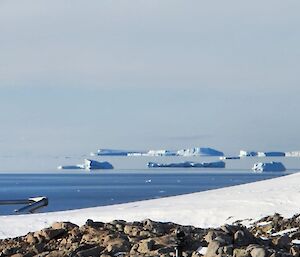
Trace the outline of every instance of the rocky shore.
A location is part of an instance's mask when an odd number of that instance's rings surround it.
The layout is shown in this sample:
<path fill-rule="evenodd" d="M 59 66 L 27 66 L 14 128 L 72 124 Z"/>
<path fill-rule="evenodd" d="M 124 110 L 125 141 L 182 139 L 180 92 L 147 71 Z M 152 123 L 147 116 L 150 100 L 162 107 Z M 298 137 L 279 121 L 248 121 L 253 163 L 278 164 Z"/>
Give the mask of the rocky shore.
<path fill-rule="evenodd" d="M 178 224 L 157 222 L 148 219 L 141 222 L 129 222 L 118 220 L 106 223 L 87 220 L 85 225 L 80 227 L 69 222 L 54 223 L 51 227 L 22 236 L 16 238 L 0 240 L 0 257 L 8 256 L 17 257 L 59 257 L 63 256 L 76 257 L 140 256 L 176 256 L 176 251 L 179 256 L 190 257 L 202 256 L 213 257 L 233 256 L 238 257 L 269 257 L 292 256 L 298 257 L 300 252 L 300 214 L 288 219 L 277 214 L 264 218 L 254 223 L 248 228 L 238 223 L 231 225 L 225 225 L 219 228 L 202 229 L 191 226 L 183 226 Z"/>

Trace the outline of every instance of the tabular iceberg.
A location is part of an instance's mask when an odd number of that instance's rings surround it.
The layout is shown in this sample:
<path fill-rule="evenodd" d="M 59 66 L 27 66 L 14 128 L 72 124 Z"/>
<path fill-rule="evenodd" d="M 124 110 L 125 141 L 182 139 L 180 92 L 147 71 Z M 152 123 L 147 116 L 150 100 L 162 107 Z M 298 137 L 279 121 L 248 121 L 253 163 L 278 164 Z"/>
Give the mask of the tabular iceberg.
<path fill-rule="evenodd" d="M 214 162 L 210 162 L 206 163 L 206 162 L 199 163 L 191 162 L 187 161 L 187 162 L 176 163 L 162 164 L 163 163 L 148 162 L 147 165 L 150 168 L 225 168 L 225 162 L 221 161 Z"/>
<path fill-rule="evenodd" d="M 176 155 L 181 156 L 224 156 L 224 153 L 214 149 L 210 148 L 205 148 L 198 147 L 194 148 L 178 150 Z"/>
<path fill-rule="evenodd" d="M 92 156 L 98 155 L 99 156 L 127 156 L 133 154 L 131 155 L 137 154 L 141 154 L 144 152 L 138 151 L 131 151 L 125 150 L 109 149 L 100 149 L 95 153 L 91 153 Z"/>
<path fill-rule="evenodd" d="M 101 169 L 113 169 L 113 165 L 108 162 L 104 161 L 105 162 L 99 162 L 94 160 L 86 159 L 84 160 L 84 164 L 72 165 L 62 166 L 58 166 L 58 169 L 84 169 L 88 170 Z"/>
<path fill-rule="evenodd" d="M 284 152 L 275 151 L 269 152 L 261 152 L 251 151 L 247 151 L 241 150 L 239 156 L 242 157 L 255 157 L 253 156 L 262 157 L 285 157 L 286 155 L 286 153 Z"/>
<path fill-rule="evenodd" d="M 260 162 L 262 163 L 255 163 L 252 169 L 253 170 L 256 172 L 271 171 L 285 171 L 286 169 L 284 165 L 280 162 L 276 162 L 264 163 Z"/>
<path fill-rule="evenodd" d="M 300 157 L 300 151 L 289 151 L 291 152 L 287 152 L 286 151 L 285 156 L 290 157 Z"/>
<path fill-rule="evenodd" d="M 176 150 L 170 150 L 162 149 L 158 150 L 138 151 L 119 150 L 113 149 L 100 149 L 95 153 L 91 153 L 92 156 L 98 155 L 99 156 L 224 156 L 224 153 L 217 150 L 210 148 L 206 148 L 197 147 L 193 148 Z"/>

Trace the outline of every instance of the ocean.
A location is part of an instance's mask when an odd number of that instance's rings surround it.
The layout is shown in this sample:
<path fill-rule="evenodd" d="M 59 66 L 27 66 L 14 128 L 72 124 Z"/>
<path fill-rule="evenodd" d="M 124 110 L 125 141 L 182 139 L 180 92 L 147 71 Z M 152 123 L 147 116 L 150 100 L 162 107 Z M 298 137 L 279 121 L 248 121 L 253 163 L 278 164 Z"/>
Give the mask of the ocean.
<path fill-rule="evenodd" d="M 288 172 L 276 172 L 254 173 L 249 170 L 235 170 L 179 169 L 168 169 L 140 170 L 120 170 L 88 172 L 84 171 L 53 172 L 15 173 L 0 173 L 0 200 L 8 200 L 25 199 L 30 197 L 45 196 L 49 198 L 49 205 L 38 212 L 44 212 L 66 210 L 98 206 L 110 205 L 135 201 L 165 197 L 209 190 L 247 183 L 278 177 L 290 173 Z M 25 205 L 0 205 L 0 215 L 9 215 L 14 214 L 14 210 L 20 208 Z"/>

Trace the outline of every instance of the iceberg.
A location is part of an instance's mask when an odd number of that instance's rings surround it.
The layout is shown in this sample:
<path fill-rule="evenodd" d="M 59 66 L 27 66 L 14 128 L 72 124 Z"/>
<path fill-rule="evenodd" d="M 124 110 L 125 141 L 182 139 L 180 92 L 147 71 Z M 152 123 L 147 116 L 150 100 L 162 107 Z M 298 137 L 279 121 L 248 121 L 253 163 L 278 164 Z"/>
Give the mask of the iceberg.
<path fill-rule="evenodd" d="M 287 157 L 300 157 L 300 151 L 289 151 L 291 152 L 286 152 L 285 155 Z"/>
<path fill-rule="evenodd" d="M 58 169 L 84 169 L 85 168 L 84 165 L 80 164 L 76 165 L 70 165 L 62 166 L 58 166 Z"/>
<path fill-rule="evenodd" d="M 127 156 L 133 154 L 140 154 L 144 152 L 136 151 L 119 150 L 113 149 L 100 149 L 95 153 L 91 153 L 92 156 L 98 155 L 99 156 Z"/>
<path fill-rule="evenodd" d="M 93 160 L 88 159 L 84 159 L 84 164 L 71 165 L 63 166 L 58 166 L 58 169 L 84 169 L 88 170 L 101 169 L 113 169 L 113 165 L 108 162 L 104 161 L 105 162 L 100 162 Z"/>
<path fill-rule="evenodd" d="M 285 152 L 258 152 L 258 157 L 285 157 Z"/>
<path fill-rule="evenodd" d="M 287 153 L 278 151 L 264 152 L 248 151 L 241 150 L 239 156 L 242 157 L 251 157 L 255 156 L 260 157 L 285 157 Z"/>
<path fill-rule="evenodd" d="M 171 150 L 161 149 L 157 150 L 137 151 L 122 150 L 112 149 L 100 149 L 95 153 L 91 153 L 92 156 L 224 156 L 224 153 L 214 149 L 210 148 L 203 148 L 198 147 L 194 148 L 177 150 Z"/>
<path fill-rule="evenodd" d="M 186 162 L 177 163 L 161 164 L 163 163 L 148 162 L 147 165 L 150 168 L 225 168 L 225 162 L 221 161 L 213 162 L 206 162 L 198 163 L 186 161 Z"/>
<path fill-rule="evenodd" d="M 221 160 L 236 160 L 242 158 L 239 156 L 222 156 L 218 158 Z"/>
<path fill-rule="evenodd" d="M 275 162 L 265 163 L 259 162 L 261 163 L 255 163 L 252 169 L 253 170 L 256 172 L 273 171 L 285 171 L 286 169 L 284 165 L 280 162 Z"/>
<path fill-rule="evenodd" d="M 224 153 L 214 149 L 210 148 L 205 148 L 198 147 L 194 148 L 178 150 L 176 155 L 181 156 L 224 156 Z"/>
<path fill-rule="evenodd" d="M 250 157 L 251 155 L 251 157 L 259 155 L 258 154 L 258 153 L 254 151 L 248 151 L 240 150 L 240 152 L 239 156 L 242 157 Z"/>
<path fill-rule="evenodd" d="M 103 162 L 99 162 L 94 160 L 86 159 L 84 161 L 84 165 L 85 169 L 89 170 L 98 169 L 113 169 L 112 163 L 111 165 L 110 163 L 105 161 Z"/>
<path fill-rule="evenodd" d="M 148 152 L 143 155 L 145 156 L 176 156 L 176 151 L 168 150 L 149 150 Z"/>

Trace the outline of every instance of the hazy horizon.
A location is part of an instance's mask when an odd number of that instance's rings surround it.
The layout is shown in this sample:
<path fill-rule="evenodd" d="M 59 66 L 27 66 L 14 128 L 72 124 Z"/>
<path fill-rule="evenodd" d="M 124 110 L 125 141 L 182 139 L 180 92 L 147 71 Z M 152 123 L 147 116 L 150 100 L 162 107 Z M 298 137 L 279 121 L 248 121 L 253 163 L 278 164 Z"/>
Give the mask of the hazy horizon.
<path fill-rule="evenodd" d="M 273 150 L 283 151 L 300 150 L 299 141 L 300 122 L 296 113 L 300 106 L 299 67 L 300 18 L 298 14 L 300 1 L 255 1 L 247 2 L 233 1 L 219 2 L 185 1 L 59 1 L 0 1 L 0 110 L 0 156 L 26 156 L 30 159 L 40 154 L 65 156 L 87 154 L 100 148 L 141 149 L 173 149 L 193 147 L 211 147 L 229 153 L 237 152 L 241 149 L 262 151 Z"/>

